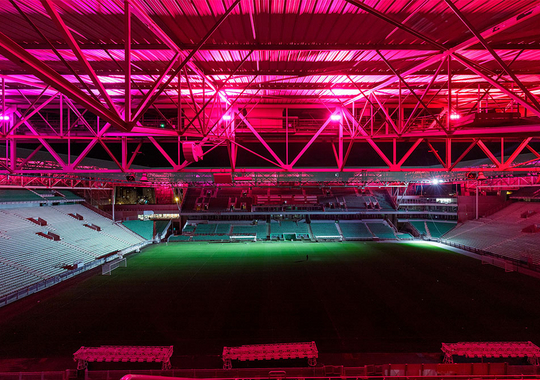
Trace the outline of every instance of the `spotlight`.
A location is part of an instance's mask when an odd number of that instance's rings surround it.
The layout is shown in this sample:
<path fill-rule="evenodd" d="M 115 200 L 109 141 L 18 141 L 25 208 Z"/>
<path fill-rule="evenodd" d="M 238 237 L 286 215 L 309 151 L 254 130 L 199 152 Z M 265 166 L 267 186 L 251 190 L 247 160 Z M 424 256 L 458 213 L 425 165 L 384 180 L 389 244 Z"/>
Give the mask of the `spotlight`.
<path fill-rule="evenodd" d="M 166 124 L 165 126 L 165 123 L 160 123 L 160 127 L 163 128 L 165 128 Z"/>
<path fill-rule="evenodd" d="M 224 114 L 222 117 L 223 120 L 226 121 L 230 121 L 232 118 L 230 114 Z"/>
<path fill-rule="evenodd" d="M 146 173 L 143 173 L 140 180 L 142 182 L 148 182 L 148 179 Z"/>
<path fill-rule="evenodd" d="M 435 178 L 431 180 L 431 184 L 434 185 L 438 185 L 443 181 L 439 180 L 441 179 Z"/>
<path fill-rule="evenodd" d="M 457 113 L 454 112 L 450 114 L 450 119 L 453 120 L 457 120 L 461 118 L 461 116 Z"/>
<path fill-rule="evenodd" d="M 10 116 L 8 115 L 4 115 L 0 114 L 0 121 L 8 121 L 10 120 Z"/>
<path fill-rule="evenodd" d="M 341 119 L 341 115 L 336 113 L 330 116 L 330 119 L 333 121 L 340 121 Z"/>

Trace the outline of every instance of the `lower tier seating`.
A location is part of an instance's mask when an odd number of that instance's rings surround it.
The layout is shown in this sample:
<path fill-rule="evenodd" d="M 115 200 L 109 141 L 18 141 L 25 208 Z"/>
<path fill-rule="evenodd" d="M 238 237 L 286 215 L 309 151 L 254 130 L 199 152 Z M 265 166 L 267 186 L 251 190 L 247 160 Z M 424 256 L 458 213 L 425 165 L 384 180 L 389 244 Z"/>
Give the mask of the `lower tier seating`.
<path fill-rule="evenodd" d="M 2 284 L 0 288 L 0 297 L 17 290 L 61 274 L 72 269 L 78 265 L 84 265 L 108 254 L 142 243 L 145 239 L 122 226 L 82 205 L 62 205 L 64 206 L 27 207 L 0 209 L 0 217 L 2 221 L 0 228 L 0 276 Z M 59 236 L 61 240 L 53 241 L 37 234 L 43 235 L 54 234 Z M 46 225 L 38 225 L 28 219 L 40 218 L 46 221 Z M 86 227 L 89 225 L 99 226 L 99 230 Z M 75 218 L 69 214 L 82 216 L 81 220 Z"/>

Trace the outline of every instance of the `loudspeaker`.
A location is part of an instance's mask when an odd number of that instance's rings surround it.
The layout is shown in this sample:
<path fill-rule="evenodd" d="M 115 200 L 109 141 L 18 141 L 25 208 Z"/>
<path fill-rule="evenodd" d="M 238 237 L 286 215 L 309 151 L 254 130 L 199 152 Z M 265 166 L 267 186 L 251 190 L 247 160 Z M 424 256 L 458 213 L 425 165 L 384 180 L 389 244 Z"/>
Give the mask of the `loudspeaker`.
<path fill-rule="evenodd" d="M 203 154 L 202 147 L 198 144 L 194 142 L 186 142 L 182 144 L 183 150 L 184 155 L 186 160 L 190 161 L 197 162 L 201 159 L 202 159 Z"/>
<path fill-rule="evenodd" d="M 135 181 L 135 176 L 133 175 L 127 175 L 126 178 L 127 181 L 131 182 Z"/>

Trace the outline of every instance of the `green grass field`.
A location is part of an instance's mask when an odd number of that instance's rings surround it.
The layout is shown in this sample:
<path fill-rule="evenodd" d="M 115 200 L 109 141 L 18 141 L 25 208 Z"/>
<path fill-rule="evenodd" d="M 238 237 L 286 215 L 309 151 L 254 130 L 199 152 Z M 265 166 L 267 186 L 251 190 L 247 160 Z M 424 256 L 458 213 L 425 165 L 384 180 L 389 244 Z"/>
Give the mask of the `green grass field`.
<path fill-rule="evenodd" d="M 128 267 L 115 270 L 111 276 L 86 276 L 42 296 L 37 294 L 0 310 L 0 357 L 38 357 L 69 356 L 82 345 L 174 345 L 176 355 L 220 355 L 223 346 L 275 342 L 316 341 L 320 352 L 333 353 L 362 352 L 438 352 L 441 342 L 530 340 L 540 344 L 540 325 L 539 280 L 515 273 L 510 273 L 458 254 L 423 243 L 265 243 L 231 244 L 181 243 L 151 246 L 128 260 Z"/>

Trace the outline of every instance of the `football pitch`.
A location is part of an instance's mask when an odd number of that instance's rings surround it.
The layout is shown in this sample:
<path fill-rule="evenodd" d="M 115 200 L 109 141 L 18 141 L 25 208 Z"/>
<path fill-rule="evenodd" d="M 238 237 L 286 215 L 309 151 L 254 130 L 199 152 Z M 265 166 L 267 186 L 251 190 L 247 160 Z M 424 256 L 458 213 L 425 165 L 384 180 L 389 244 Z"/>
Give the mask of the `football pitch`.
<path fill-rule="evenodd" d="M 81 346 L 118 345 L 174 345 L 175 355 L 220 355 L 223 346 L 287 342 L 315 341 L 321 353 L 384 352 L 438 352 L 442 342 L 473 341 L 532 341 L 540 344 L 540 325 L 539 280 L 493 267 L 459 254 L 422 242 L 393 243 L 353 242 L 336 243 L 262 242 L 217 244 L 199 243 L 177 243 L 154 245 L 129 258 L 127 268 L 118 268 L 110 276 L 88 275 L 6 307 L 0 310 L 0 354 L 2 358 L 70 356 Z"/>

